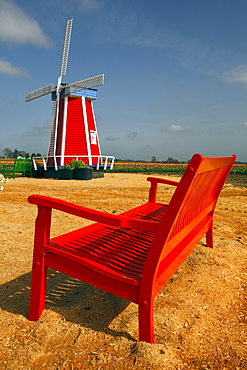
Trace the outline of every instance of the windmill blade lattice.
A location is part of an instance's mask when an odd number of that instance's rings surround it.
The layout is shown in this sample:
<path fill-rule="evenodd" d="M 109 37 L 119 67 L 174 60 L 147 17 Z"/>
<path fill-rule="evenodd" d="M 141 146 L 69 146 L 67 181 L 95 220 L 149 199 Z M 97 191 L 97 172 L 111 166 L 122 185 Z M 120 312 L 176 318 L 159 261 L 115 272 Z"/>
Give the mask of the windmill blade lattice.
<path fill-rule="evenodd" d="M 56 140 L 57 122 L 58 110 L 58 106 L 59 102 L 54 100 L 53 105 L 52 119 L 51 130 L 50 143 L 48 152 L 48 156 L 53 156 L 55 155 L 56 145 L 55 146 Z"/>
<path fill-rule="evenodd" d="M 70 87 L 71 94 L 81 90 L 96 87 L 104 84 L 104 74 L 102 74 L 90 78 L 78 81 L 67 85 L 62 88 L 66 88 Z"/>
<path fill-rule="evenodd" d="M 53 84 L 49 84 L 45 86 L 44 86 L 33 91 L 27 94 L 26 95 L 26 102 L 28 102 L 43 96 L 48 94 L 52 92 L 54 90 L 53 88 Z"/>
<path fill-rule="evenodd" d="M 71 18 L 66 21 L 66 27 L 64 39 L 64 43 L 62 56 L 60 72 L 60 76 L 65 76 L 67 67 L 68 57 L 70 43 L 71 33 L 72 28 L 73 18 Z"/>
<path fill-rule="evenodd" d="M 56 92 L 57 92 L 56 97 L 56 101 L 53 106 L 53 111 L 52 126 L 51 133 L 50 144 L 48 152 L 48 156 L 51 156 L 50 155 L 55 157 L 56 150 L 57 134 L 58 123 L 59 113 L 59 109 L 60 95 L 62 78 L 66 73 L 68 57 L 70 42 L 72 28 L 73 18 L 71 18 L 66 21 L 66 26 L 64 38 L 64 44 L 63 48 L 61 64 L 60 71 L 60 75 L 58 78 Z"/>

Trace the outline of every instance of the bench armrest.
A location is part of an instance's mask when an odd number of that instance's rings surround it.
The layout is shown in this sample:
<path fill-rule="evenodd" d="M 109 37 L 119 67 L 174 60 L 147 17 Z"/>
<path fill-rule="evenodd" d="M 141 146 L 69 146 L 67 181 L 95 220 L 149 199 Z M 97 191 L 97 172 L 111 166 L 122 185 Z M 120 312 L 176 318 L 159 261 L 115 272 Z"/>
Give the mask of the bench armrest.
<path fill-rule="evenodd" d="M 100 211 L 95 210 L 68 202 L 54 198 L 37 195 L 32 195 L 28 197 L 28 203 L 35 204 L 39 207 L 43 207 L 47 208 L 54 209 L 67 213 L 80 217 L 93 221 L 118 227 L 130 228 L 146 230 L 155 232 L 159 226 L 159 222 L 148 221 L 125 217 L 120 215 L 114 215 Z"/>
<path fill-rule="evenodd" d="M 149 193 L 149 202 L 154 202 L 156 201 L 157 189 L 158 183 L 166 184 L 168 185 L 177 186 L 179 183 L 179 181 L 174 181 L 166 179 L 153 177 L 149 177 L 148 176 L 147 181 L 150 181 L 151 185 Z"/>

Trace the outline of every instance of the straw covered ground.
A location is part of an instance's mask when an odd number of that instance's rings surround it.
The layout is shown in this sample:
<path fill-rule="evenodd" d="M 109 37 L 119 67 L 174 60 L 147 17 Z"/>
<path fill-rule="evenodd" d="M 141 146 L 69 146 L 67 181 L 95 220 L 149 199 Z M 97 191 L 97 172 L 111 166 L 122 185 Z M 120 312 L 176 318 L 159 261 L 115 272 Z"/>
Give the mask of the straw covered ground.
<path fill-rule="evenodd" d="M 215 249 L 206 249 L 203 239 L 155 299 L 155 329 L 156 343 L 152 345 L 137 341 L 137 309 L 136 305 L 66 276 L 53 270 L 49 270 L 46 310 L 37 322 L 27 321 L 34 223 L 36 215 L 36 207 L 27 203 L 27 197 L 32 194 L 40 194 L 55 197 L 96 209 L 116 214 L 141 204 L 147 200 L 149 182 L 146 181 L 146 175 L 138 174 L 114 174 L 106 173 L 104 178 L 94 179 L 90 181 L 39 179 L 17 177 L 9 181 L 0 193 L 0 273 L 0 369 L 13 370 L 46 369 L 52 370 L 91 369 L 123 370 L 127 369 L 204 370 L 247 370 L 247 228 L 246 224 L 247 208 L 247 176 L 230 176 L 218 202 L 215 218 Z M 54 212 L 52 228 L 52 236 L 86 225 L 89 221 Z M 174 189 L 163 184 L 159 192 L 159 201 L 168 202 Z"/>

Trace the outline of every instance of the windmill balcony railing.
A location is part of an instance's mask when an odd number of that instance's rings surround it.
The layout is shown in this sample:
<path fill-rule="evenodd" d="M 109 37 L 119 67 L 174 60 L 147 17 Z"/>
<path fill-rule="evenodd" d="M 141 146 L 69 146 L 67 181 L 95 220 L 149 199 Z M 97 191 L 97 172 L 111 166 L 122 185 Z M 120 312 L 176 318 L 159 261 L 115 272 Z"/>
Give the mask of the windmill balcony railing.
<path fill-rule="evenodd" d="M 101 168 L 105 169 L 104 170 L 108 169 L 112 170 L 113 168 L 115 157 L 113 156 L 92 156 L 89 158 L 88 156 L 76 155 L 69 155 L 62 158 L 67 158 L 89 162 L 89 167 L 94 167 L 97 171 Z M 42 164 L 46 172 L 47 168 L 48 159 L 53 159 L 54 163 L 55 170 L 57 171 L 59 166 L 60 168 L 61 166 L 62 165 L 58 165 L 59 160 L 62 156 L 41 156 L 37 157 L 33 157 L 33 165 L 35 170 L 37 170 L 38 165 Z M 97 160 L 97 164 L 95 165 L 90 164 L 90 159 L 92 160 L 91 161 L 96 158 Z"/>

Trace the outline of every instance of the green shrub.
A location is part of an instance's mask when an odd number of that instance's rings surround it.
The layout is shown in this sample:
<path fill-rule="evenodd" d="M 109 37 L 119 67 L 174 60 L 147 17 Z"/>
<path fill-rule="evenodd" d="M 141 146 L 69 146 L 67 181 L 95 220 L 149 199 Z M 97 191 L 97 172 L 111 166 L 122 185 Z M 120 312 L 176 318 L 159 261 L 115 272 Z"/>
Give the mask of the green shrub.
<path fill-rule="evenodd" d="M 66 170 L 67 169 L 71 169 L 72 170 L 78 168 L 91 168 L 85 164 L 86 163 L 81 160 L 74 160 L 76 159 L 72 160 L 69 164 L 65 165 Z"/>
<path fill-rule="evenodd" d="M 74 170 L 76 168 L 74 166 L 70 164 L 66 164 L 65 167 L 65 168 L 70 170 Z"/>

